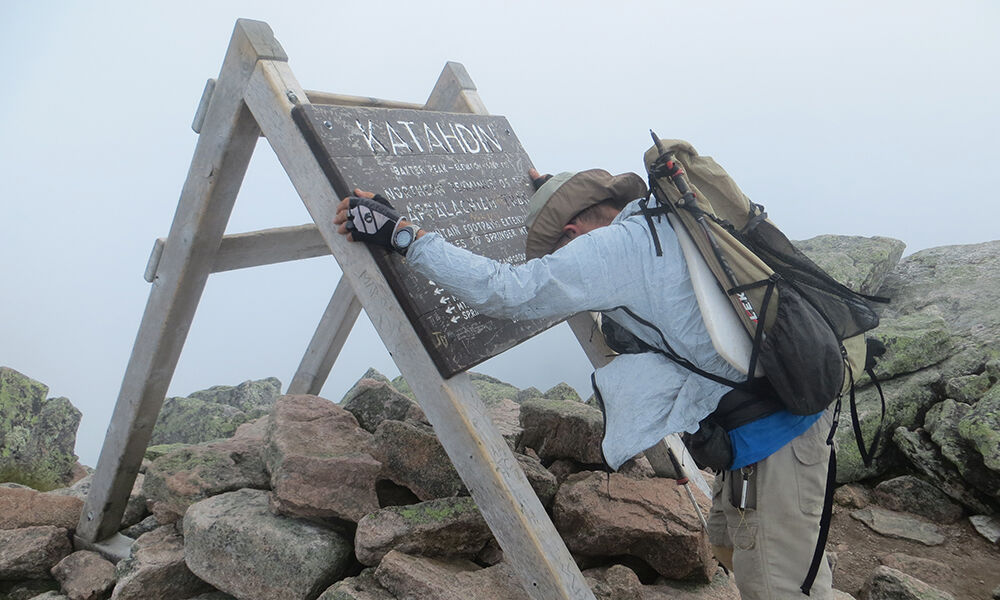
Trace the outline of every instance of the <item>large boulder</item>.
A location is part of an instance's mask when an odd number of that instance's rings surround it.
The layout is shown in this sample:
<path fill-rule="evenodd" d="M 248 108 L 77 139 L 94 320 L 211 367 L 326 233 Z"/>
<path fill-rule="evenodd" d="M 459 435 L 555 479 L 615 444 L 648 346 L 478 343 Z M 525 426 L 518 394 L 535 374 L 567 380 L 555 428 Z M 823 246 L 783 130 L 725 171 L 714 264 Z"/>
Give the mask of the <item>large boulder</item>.
<path fill-rule="evenodd" d="M 348 577 L 337 582 L 320 595 L 316 600 L 397 600 L 396 596 L 392 594 L 379 584 L 375 577 L 375 568 L 366 568 L 356 577 Z"/>
<path fill-rule="evenodd" d="M 412 556 L 394 551 L 387 554 L 376 570 L 375 576 L 379 583 L 397 598 L 404 599 L 437 600 L 529 600 L 529 597 L 509 567 L 503 563 L 484 569 L 472 562 L 459 559 L 443 560 Z"/>
<path fill-rule="evenodd" d="M 248 435 L 239 435 L 227 440 L 180 447 L 154 460 L 147 468 L 142 490 L 159 524 L 173 523 L 181 518 L 190 505 L 216 494 L 246 488 L 269 489 L 270 481 L 261 452 L 262 438 L 253 430 L 246 430 Z"/>
<path fill-rule="evenodd" d="M 380 476 L 408 489 L 422 501 L 467 494 L 465 486 L 431 427 L 420 423 L 387 420 L 381 423 L 375 432 L 373 453 L 376 459 L 382 463 L 382 471 Z"/>
<path fill-rule="evenodd" d="M 187 397 L 174 397 L 166 399 L 158 416 L 151 439 L 150 445 L 177 443 L 193 444 L 231 437 L 239 425 L 256 419 L 268 413 L 280 394 L 281 384 L 278 379 L 272 377 L 263 380 L 247 381 L 235 386 L 217 386 L 193 393 Z"/>
<path fill-rule="evenodd" d="M 996 473 L 1000 473 L 1000 385 L 995 385 L 992 389 L 985 393 L 960 420 L 957 425 L 959 435 L 970 444 L 981 457 L 985 467 Z"/>
<path fill-rule="evenodd" d="M 598 465 L 603 464 L 601 441 L 603 437 L 603 417 L 600 411 L 579 401 L 541 398 L 528 400 L 522 403 L 520 415 L 523 432 L 520 446 L 533 449 L 545 464 L 560 459 L 570 459 L 580 463 Z"/>
<path fill-rule="evenodd" d="M 911 475 L 905 475 L 878 483 L 874 491 L 875 498 L 880 505 L 891 510 L 913 513 L 939 523 L 953 523 L 962 518 L 963 512 L 962 507 L 951 501 L 949 497 L 937 488 L 923 480 Z"/>
<path fill-rule="evenodd" d="M 567 478 L 557 493 L 553 506 L 553 521 L 571 552 L 585 556 L 634 556 L 644 561 L 661 575 L 673 579 L 694 579 L 708 582 L 717 567 L 701 523 L 688 498 L 673 480 L 660 478 L 632 479 L 616 473 L 582 472 Z M 707 514 L 707 504 L 701 508 Z"/>
<path fill-rule="evenodd" d="M 406 554 L 436 557 L 455 557 L 473 559 L 492 538 L 492 533 L 471 497 L 455 497 L 432 500 L 408 506 L 388 507 L 369 514 L 359 521 L 355 536 L 355 552 L 359 562 L 375 567 L 390 550 L 397 550 Z"/>
<path fill-rule="evenodd" d="M 1000 501 L 1000 472 L 994 471 L 985 466 L 983 457 L 976 448 L 960 435 L 959 426 L 972 410 L 971 406 L 948 399 L 932 407 L 926 414 L 924 428 L 931 436 L 932 441 L 939 446 L 942 455 L 955 466 L 965 481 L 980 491 Z"/>
<path fill-rule="evenodd" d="M 60 584 L 62 589 L 71 600 L 103 600 L 115 584 L 115 565 L 105 559 L 100 555 L 94 552 L 84 550 L 72 553 L 57 564 L 50 572 Z"/>
<path fill-rule="evenodd" d="M 68 484 L 72 481 L 77 459 L 74 450 L 77 430 L 82 413 L 65 398 L 47 398 L 48 387 L 8 367 L 0 367 L 0 481 L 11 481 L 24 484 L 39 490 L 54 489 Z"/>
<path fill-rule="evenodd" d="M 0 529 L 16 529 L 25 527 L 46 525 L 75 531 L 83 508 L 83 500 L 77 498 L 46 494 L 30 489 L 0 488 Z"/>
<path fill-rule="evenodd" d="M 911 467 L 924 474 L 933 485 L 974 513 L 989 514 L 993 512 L 992 500 L 965 482 L 959 471 L 952 463 L 942 456 L 941 451 L 925 430 L 921 428 L 911 431 L 899 426 L 892 434 L 892 441 L 907 459 Z"/>
<path fill-rule="evenodd" d="M 184 519 L 185 559 L 192 572 L 218 589 L 243 600 L 312 600 L 344 574 L 352 559 L 351 543 L 337 533 L 307 521 L 273 514 L 268 507 L 267 492 L 247 489 L 218 495 L 195 504 L 187 511 Z"/>
<path fill-rule="evenodd" d="M 323 398 L 307 395 L 284 395 L 276 402 L 267 439 L 266 456 L 277 511 L 286 515 L 316 518 L 328 518 L 356 523 L 365 515 L 379 508 L 375 487 L 381 464 L 371 455 L 372 435 L 360 427 L 355 417 L 345 409 Z"/>
<path fill-rule="evenodd" d="M 149 515 L 146 498 L 142 491 L 145 477 L 145 473 L 139 472 L 130 493 L 122 519 L 121 527 L 127 527 L 137 524 Z M 93 478 L 92 472 L 70 486 L 46 492 L 45 496 L 60 496 L 78 499 L 81 503 L 85 501 L 89 493 Z"/>
<path fill-rule="evenodd" d="M 186 564 L 184 554 L 184 540 L 173 525 L 166 525 L 141 536 L 132 544 L 129 557 L 116 564 L 116 575 L 117 581 L 110 600 L 173 600 L 179 598 L 187 598 L 203 592 L 210 591 L 211 587 L 193 574 Z"/>
<path fill-rule="evenodd" d="M 18 529 L 0 530 L 0 580 L 39 579 L 48 579 L 50 569 L 71 553 L 72 549 L 67 529 L 50 526 L 32 526 Z"/>
<path fill-rule="evenodd" d="M 906 245 L 899 240 L 879 236 L 869 237 L 834 235 L 821 235 L 802 241 L 795 241 L 794 245 L 839 282 L 852 290 L 869 295 L 875 294 L 882 285 L 887 275 L 898 264 Z"/>
<path fill-rule="evenodd" d="M 864 523 L 873 530 L 883 536 L 909 540 L 918 542 L 928 546 L 936 546 L 945 543 L 945 538 L 938 527 L 930 523 L 893 511 L 877 507 L 868 507 L 850 513 L 851 517 Z"/>

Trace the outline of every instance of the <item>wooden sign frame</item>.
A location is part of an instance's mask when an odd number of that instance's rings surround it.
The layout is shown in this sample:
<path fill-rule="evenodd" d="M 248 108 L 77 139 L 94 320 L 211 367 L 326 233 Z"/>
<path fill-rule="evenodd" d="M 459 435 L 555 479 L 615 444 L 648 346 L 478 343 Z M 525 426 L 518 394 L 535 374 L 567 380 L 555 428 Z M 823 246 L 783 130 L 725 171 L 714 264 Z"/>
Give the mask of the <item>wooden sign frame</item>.
<path fill-rule="evenodd" d="M 349 243 L 332 225 L 338 198 L 291 115 L 294 106 L 311 103 L 375 106 L 489 114 L 462 64 L 448 62 L 424 105 L 305 91 L 288 66 L 286 54 L 265 22 L 240 19 L 236 24 L 218 79 L 208 81 L 193 127 L 200 135 L 167 239 L 157 240 L 145 274 L 152 287 L 76 534 L 77 547 L 88 547 L 117 558 L 126 557 L 132 540 L 117 533 L 128 498 L 209 275 L 213 272 L 263 265 L 332 253 L 344 272 L 286 393 L 318 394 L 363 307 L 407 382 L 526 590 L 533 600 L 594 600 L 593 595 L 510 450 L 489 417 L 466 372 L 442 378 L 366 246 Z M 313 224 L 227 236 L 225 230 L 256 143 L 264 134 L 313 219 Z M 569 318 L 570 325 L 594 366 L 605 365 L 611 355 L 588 313 Z M 672 474 L 664 452 L 648 452 L 657 472 Z"/>

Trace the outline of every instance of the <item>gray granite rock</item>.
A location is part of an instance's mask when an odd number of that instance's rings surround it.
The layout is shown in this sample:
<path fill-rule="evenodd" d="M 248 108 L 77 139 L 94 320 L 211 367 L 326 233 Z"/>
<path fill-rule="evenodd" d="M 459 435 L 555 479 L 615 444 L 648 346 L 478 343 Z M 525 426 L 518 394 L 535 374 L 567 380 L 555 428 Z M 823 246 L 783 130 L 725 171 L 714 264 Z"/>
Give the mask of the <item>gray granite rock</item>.
<path fill-rule="evenodd" d="M 403 421 L 409 419 L 426 422 L 426 418 L 417 403 L 409 397 L 396 390 L 387 380 L 383 381 L 369 378 L 362 378 L 349 390 L 341 401 L 340 405 L 354 415 L 361 427 L 370 433 L 374 433 L 380 423 L 387 419 Z"/>
<path fill-rule="evenodd" d="M 954 600 L 954 596 L 897 570 L 884 566 L 878 566 L 865 584 L 865 599 L 870 600 Z"/>
<path fill-rule="evenodd" d="M 389 480 L 412 491 L 421 501 L 466 494 L 466 489 L 431 427 L 420 423 L 387 420 L 381 423 L 375 433 L 373 455 L 382 465 L 381 477 Z"/>
<path fill-rule="evenodd" d="M 443 558 L 456 557 L 474 559 L 492 537 L 492 533 L 479 511 L 473 499 L 469 497 L 452 497 L 432 500 L 409 506 L 387 507 L 365 516 L 358 524 L 355 536 L 355 553 L 359 561 L 365 565 L 376 566 L 389 551 L 396 550 L 407 554 Z"/>
<path fill-rule="evenodd" d="M 974 515 L 969 517 L 969 520 L 978 533 L 994 544 L 1000 543 L 1000 519 L 995 516 L 983 515 Z"/>
<path fill-rule="evenodd" d="M 970 444 L 982 458 L 985 467 L 996 473 L 1000 473 L 1000 385 L 996 385 L 983 396 L 960 420 L 957 427 L 959 435 Z"/>
<path fill-rule="evenodd" d="M 875 497 L 879 504 L 885 508 L 895 511 L 909 512 L 926 518 L 939 523 L 953 523 L 962 518 L 963 512 L 962 507 L 953 502 L 946 494 L 930 484 L 914 476 L 907 475 L 894 478 L 883 482 L 877 485 L 874 492 Z"/>
<path fill-rule="evenodd" d="M 927 432 L 919 428 L 912 432 L 902 426 L 894 431 L 892 439 L 897 448 L 905 455 L 909 464 L 919 472 L 924 474 L 933 485 L 973 512 L 983 514 L 993 512 L 991 499 L 966 483 L 956 467 L 941 455 L 940 449 L 935 445 Z"/>
<path fill-rule="evenodd" d="M 115 584 L 115 565 L 94 552 L 84 550 L 72 553 L 57 564 L 51 571 L 53 577 L 60 583 L 62 591 L 72 600 L 100 600 L 107 597 L 107 594 Z"/>
<path fill-rule="evenodd" d="M 349 577 L 335 583 L 320 595 L 316 600 L 397 600 L 397 597 L 382 587 L 375 578 L 375 569 L 369 568 L 363 570 L 360 574 L 354 577 Z"/>
<path fill-rule="evenodd" d="M 930 408 L 925 418 L 924 428 L 931 436 L 932 441 L 937 444 L 943 456 L 953 464 L 966 482 L 985 494 L 994 498 L 1000 500 L 1000 472 L 985 467 L 984 458 L 974 446 L 960 434 L 960 423 L 967 419 L 973 407 L 948 399 Z"/>
<path fill-rule="evenodd" d="M 881 286 L 887 275 L 898 263 L 906 246 L 901 240 L 883 237 L 869 237 L 834 235 L 821 235 L 804 241 L 795 241 L 794 245 L 839 282 L 851 289 L 864 294 L 874 294 Z"/>
<path fill-rule="evenodd" d="M 905 539 L 918 542 L 928 546 L 942 545 L 947 540 L 935 525 L 909 517 L 901 513 L 874 507 L 870 507 L 853 511 L 850 516 L 864 523 L 877 533 L 889 537 Z"/>
<path fill-rule="evenodd" d="M 82 413 L 65 398 L 47 398 L 48 387 L 8 367 L 0 367 L 0 480 L 20 483 L 41 491 L 57 488 L 71 483 L 77 459 L 74 450 L 77 430 Z"/>
<path fill-rule="evenodd" d="M 256 419 L 268 413 L 280 394 L 281 384 L 278 379 L 272 377 L 263 380 L 247 381 L 235 386 L 217 386 L 193 393 L 186 397 L 174 397 L 166 399 L 158 416 L 149 445 L 179 443 L 199 443 L 232 437 L 239 425 Z"/>
<path fill-rule="evenodd" d="M 428 600 L 530 600 L 519 581 L 507 565 L 503 563 L 484 569 L 471 562 L 458 559 L 442 560 L 412 556 L 393 551 L 385 556 L 376 570 L 375 577 L 382 586 L 397 598 Z"/>
<path fill-rule="evenodd" d="M 351 543 L 337 533 L 307 521 L 273 514 L 268 507 L 267 491 L 246 489 L 215 496 L 191 505 L 184 517 L 185 561 L 193 573 L 216 588 L 243 600 L 269 600 L 275 598 L 286 600 L 311 600 L 342 576 L 351 562 Z"/>
<path fill-rule="evenodd" d="M 599 410 L 588 406 L 579 401 L 565 400 L 542 399 L 527 400 L 521 404 L 521 426 L 524 430 L 521 440 L 521 446 L 534 449 L 545 465 L 557 459 L 571 459 L 579 463 L 599 465 L 603 463 L 600 444 L 603 436 L 603 418 Z"/>
<path fill-rule="evenodd" d="M 117 582 L 112 593 L 111 600 L 174 600 L 178 598 L 187 598 L 211 590 L 210 586 L 193 574 L 184 561 L 184 540 L 173 525 L 167 525 L 143 535 L 132 544 L 129 557 L 116 564 L 116 574 Z"/>

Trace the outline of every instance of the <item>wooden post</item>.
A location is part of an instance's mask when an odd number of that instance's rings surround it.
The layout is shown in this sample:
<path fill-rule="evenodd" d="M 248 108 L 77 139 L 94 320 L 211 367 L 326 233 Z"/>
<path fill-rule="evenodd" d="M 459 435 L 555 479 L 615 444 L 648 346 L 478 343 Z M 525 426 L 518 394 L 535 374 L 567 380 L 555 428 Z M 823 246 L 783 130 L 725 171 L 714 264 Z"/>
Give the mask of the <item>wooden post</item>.
<path fill-rule="evenodd" d="M 115 534 L 193 318 L 259 134 L 259 128 L 243 101 L 244 92 L 258 59 L 281 61 L 288 60 L 265 23 L 241 20 L 236 25 L 200 135 L 136 339 L 78 528 L 76 535 L 87 543 L 102 540 Z"/>
<path fill-rule="evenodd" d="M 503 438 L 493 424 L 466 373 L 443 380 L 366 247 L 349 242 L 337 233 L 332 221 L 338 199 L 307 144 L 289 114 L 295 103 L 308 100 L 285 61 L 260 61 L 247 91 L 246 101 L 299 194 L 388 350 L 415 394 L 438 437 L 472 495 L 530 597 L 536 600 L 593 600 L 594 597 Z M 449 62 L 428 103 L 428 108 L 453 110 L 464 104 L 468 109 L 485 110 L 461 66 Z"/>

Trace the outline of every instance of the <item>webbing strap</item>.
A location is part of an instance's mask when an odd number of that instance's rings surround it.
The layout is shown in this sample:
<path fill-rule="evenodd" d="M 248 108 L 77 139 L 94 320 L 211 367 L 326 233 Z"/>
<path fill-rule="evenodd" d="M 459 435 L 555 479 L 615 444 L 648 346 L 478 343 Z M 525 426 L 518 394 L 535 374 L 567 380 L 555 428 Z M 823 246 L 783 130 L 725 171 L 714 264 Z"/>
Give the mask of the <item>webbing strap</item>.
<path fill-rule="evenodd" d="M 835 405 L 833 423 L 826 442 L 830 449 L 830 455 L 823 506 L 817 542 L 808 572 L 800 588 L 804 595 L 809 595 L 823 559 L 832 517 L 832 508 L 834 492 L 836 485 L 836 453 L 834 443 L 835 432 L 838 426 L 841 407 L 841 401 L 839 397 Z"/>
<path fill-rule="evenodd" d="M 766 317 L 768 306 L 772 297 L 773 291 L 776 285 L 776 279 L 770 278 L 762 302 L 760 314 L 756 323 L 756 328 L 752 346 L 751 354 L 748 365 L 747 382 L 753 380 L 763 341 L 764 333 L 764 320 Z"/>
<path fill-rule="evenodd" d="M 663 256 L 662 249 L 652 218 L 653 210 L 648 208 L 648 202 L 650 198 L 649 193 L 644 200 L 640 201 L 641 212 L 642 212 L 646 220 L 653 239 L 657 257 L 658 256 Z"/>
<path fill-rule="evenodd" d="M 851 373 L 850 384 L 850 404 L 852 423 L 858 448 L 865 467 L 871 466 L 881 436 L 885 418 L 886 407 L 884 394 L 880 382 L 872 369 L 866 369 L 879 394 L 881 403 L 881 413 L 879 422 L 870 445 L 866 449 L 861 429 L 860 420 L 857 409 L 853 373 Z M 849 373 L 850 368 L 848 364 Z"/>

